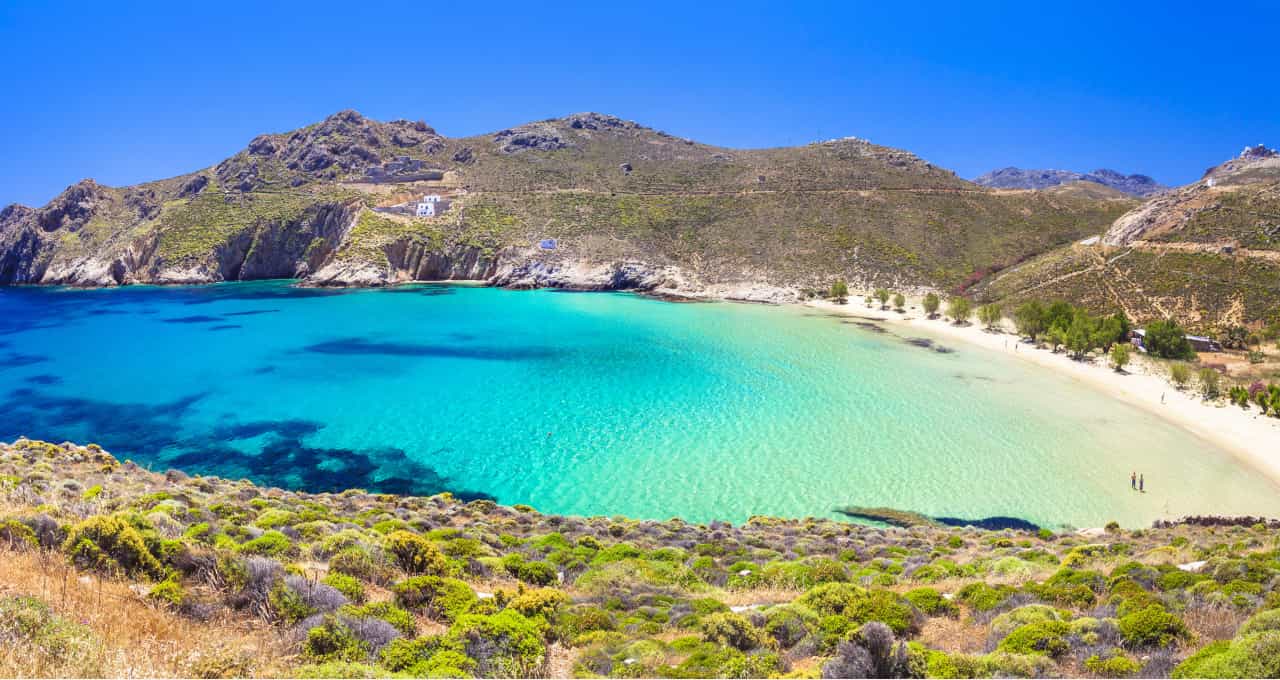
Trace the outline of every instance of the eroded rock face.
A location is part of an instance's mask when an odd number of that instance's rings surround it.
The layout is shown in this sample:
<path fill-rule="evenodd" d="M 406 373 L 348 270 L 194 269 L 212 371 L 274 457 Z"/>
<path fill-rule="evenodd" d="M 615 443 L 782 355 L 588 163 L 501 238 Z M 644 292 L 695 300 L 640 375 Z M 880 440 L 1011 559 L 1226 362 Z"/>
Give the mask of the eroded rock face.
<path fill-rule="evenodd" d="M 1274 149 L 1270 149 L 1261 144 L 1251 147 L 1247 147 L 1240 153 L 1240 158 L 1246 160 L 1253 160 L 1280 157 L 1280 153 Z"/>
<path fill-rule="evenodd" d="M 552 125 L 544 123 L 535 123 L 516 128 L 503 130 L 495 134 L 492 140 L 499 145 L 501 152 L 509 154 L 531 150 L 547 152 L 571 147 L 572 143 L 564 138 L 558 129 Z"/>
<path fill-rule="evenodd" d="M 357 175 L 384 163 L 384 157 L 397 153 L 432 154 L 444 148 L 444 139 L 422 121 L 399 120 L 384 123 L 367 119 L 354 110 L 345 110 L 330 116 L 318 124 L 280 135 L 261 135 L 250 142 L 246 150 L 217 165 L 216 171 L 219 182 L 224 186 L 250 191 L 265 184 L 262 163 L 271 162 L 270 168 L 284 167 L 288 181 L 294 186 L 313 180 L 330 180 L 350 175 Z"/>

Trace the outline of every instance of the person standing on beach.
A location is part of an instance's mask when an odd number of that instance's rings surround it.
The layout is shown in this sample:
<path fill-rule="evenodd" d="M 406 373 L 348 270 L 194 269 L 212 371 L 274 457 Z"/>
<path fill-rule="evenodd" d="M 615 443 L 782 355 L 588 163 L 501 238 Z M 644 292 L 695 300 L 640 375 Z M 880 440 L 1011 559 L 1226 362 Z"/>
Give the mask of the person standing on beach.
<path fill-rule="evenodd" d="M 1139 475 L 1138 485 L 1138 489 L 1140 492 L 1145 493 L 1144 485 L 1145 485 L 1144 475 Z"/>
<path fill-rule="evenodd" d="M 1136 490 L 1137 488 L 1137 475 L 1136 471 L 1131 472 L 1131 489 Z"/>

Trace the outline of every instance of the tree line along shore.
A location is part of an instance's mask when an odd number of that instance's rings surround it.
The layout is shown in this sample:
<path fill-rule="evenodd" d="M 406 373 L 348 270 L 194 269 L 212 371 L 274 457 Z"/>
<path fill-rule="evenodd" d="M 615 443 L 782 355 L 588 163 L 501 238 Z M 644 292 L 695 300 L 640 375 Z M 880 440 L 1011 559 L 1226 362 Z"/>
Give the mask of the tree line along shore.
<path fill-rule="evenodd" d="M 1205 338 L 1221 345 L 1224 351 L 1197 353 L 1186 330 L 1173 320 L 1153 320 L 1139 330 L 1122 311 L 1100 315 L 1065 301 L 1030 300 L 1010 309 L 997 302 L 978 305 L 960 294 L 945 299 L 932 291 L 919 298 L 919 307 L 929 319 L 947 318 L 956 326 L 970 326 L 975 319 L 985 331 L 1005 332 L 1011 324 L 1016 335 L 1039 348 L 1065 353 L 1077 361 L 1099 359 L 1123 374 L 1138 352 L 1154 360 L 1159 372 L 1176 390 L 1194 390 L 1206 403 L 1226 402 L 1263 416 L 1280 417 L 1280 321 L 1255 331 L 1243 326 L 1228 326 L 1219 338 Z M 863 297 L 867 308 L 907 313 L 907 297 L 901 293 L 880 287 Z M 836 280 L 821 296 L 842 306 L 849 303 L 850 289 L 844 280 Z"/>

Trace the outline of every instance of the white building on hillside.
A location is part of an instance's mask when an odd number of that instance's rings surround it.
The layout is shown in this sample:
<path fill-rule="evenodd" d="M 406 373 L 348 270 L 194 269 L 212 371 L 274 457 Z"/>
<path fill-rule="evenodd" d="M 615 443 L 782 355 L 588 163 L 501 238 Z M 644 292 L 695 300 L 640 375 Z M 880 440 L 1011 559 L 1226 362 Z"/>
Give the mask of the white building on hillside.
<path fill-rule="evenodd" d="M 422 200 L 416 204 L 415 211 L 415 215 L 419 217 L 433 217 L 445 211 L 448 207 L 448 202 L 442 201 L 441 196 L 437 194 L 430 194 L 424 196 Z"/>

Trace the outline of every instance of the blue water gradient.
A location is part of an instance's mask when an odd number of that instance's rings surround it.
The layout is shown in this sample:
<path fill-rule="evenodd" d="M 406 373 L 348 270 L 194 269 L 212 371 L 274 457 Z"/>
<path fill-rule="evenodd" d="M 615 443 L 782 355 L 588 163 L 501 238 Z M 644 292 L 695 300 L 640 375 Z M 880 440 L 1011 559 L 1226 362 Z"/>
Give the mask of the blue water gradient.
<path fill-rule="evenodd" d="M 727 304 L 673 304 L 626 294 L 572 293 L 426 285 L 380 290 L 317 290 L 262 282 L 176 288 L 130 287 L 112 290 L 0 289 L 0 436 L 93 442 L 137 462 L 320 492 L 357 487 L 396 493 L 452 492 L 459 496 L 529 504 L 548 512 L 741 521 L 754 514 L 830 516 L 841 505 L 892 506 L 953 518 L 1017 517 L 1043 525 L 1093 526 L 1114 519 L 1135 527 L 1158 517 L 1197 512 L 1280 513 L 1277 487 L 1194 436 L 1069 380 L 989 351 L 901 336 L 863 320 L 834 318 L 806 309 Z M 1128 491 L 1131 470 L 1145 472 L 1148 494 Z"/>

